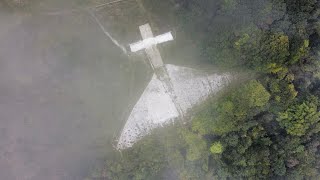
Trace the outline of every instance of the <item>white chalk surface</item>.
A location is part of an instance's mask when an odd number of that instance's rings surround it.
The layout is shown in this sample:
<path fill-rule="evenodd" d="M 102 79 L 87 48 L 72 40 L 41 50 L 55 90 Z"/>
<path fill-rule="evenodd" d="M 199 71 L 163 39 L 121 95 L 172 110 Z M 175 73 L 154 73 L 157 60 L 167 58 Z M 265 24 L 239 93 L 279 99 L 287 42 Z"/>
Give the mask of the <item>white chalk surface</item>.
<path fill-rule="evenodd" d="M 158 79 L 156 75 L 154 74 L 150 82 L 131 112 L 118 140 L 117 148 L 121 150 L 130 147 L 144 136 L 150 133 L 155 128 L 171 123 L 179 117 L 178 109 L 181 109 L 183 114 L 187 113 L 193 106 L 202 102 L 211 95 L 216 93 L 229 83 L 231 79 L 231 75 L 227 73 L 223 74 L 213 74 L 209 75 L 205 73 L 195 69 L 167 64 L 165 65 L 165 69 L 169 77 L 172 91 L 170 92 L 163 81 Z"/>

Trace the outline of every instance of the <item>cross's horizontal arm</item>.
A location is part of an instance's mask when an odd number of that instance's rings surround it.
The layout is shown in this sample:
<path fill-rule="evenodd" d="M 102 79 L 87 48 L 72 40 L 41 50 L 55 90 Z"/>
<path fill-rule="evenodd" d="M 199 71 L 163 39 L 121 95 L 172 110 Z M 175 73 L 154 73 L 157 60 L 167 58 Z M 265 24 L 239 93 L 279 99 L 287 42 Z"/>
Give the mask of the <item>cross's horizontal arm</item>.
<path fill-rule="evenodd" d="M 153 45 L 159 44 L 165 42 L 173 40 L 173 36 L 172 36 L 171 32 L 167 32 L 167 33 L 154 37 L 148 38 L 138 42 L 131 44 L 130 43 L 130 48 L 132 52 L 134 52 L 151 47 Z"/>

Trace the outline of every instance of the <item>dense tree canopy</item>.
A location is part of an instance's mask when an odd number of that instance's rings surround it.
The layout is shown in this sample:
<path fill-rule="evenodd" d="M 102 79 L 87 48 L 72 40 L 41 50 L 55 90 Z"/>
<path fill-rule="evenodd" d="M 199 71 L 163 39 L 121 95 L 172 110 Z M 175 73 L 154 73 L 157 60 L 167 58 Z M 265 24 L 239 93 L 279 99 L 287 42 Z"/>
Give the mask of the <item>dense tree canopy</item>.
<path fill-rule="evenodd" d="M 252 116 L 254 112 L 267 104 L 269 100 L 270 95 L 262 85 L 257 81 L 251 81 L 228 94 L 214 103 L 213 103 L 201 113 L 193 119 L 192 124 L 192 130 L 199 133 L 203 135 L 211 133 L 218 135 L 221 135 L 233 131 L 237 130 L 239 124 L 243 123 L 244 119 L 248 116 Z"/>

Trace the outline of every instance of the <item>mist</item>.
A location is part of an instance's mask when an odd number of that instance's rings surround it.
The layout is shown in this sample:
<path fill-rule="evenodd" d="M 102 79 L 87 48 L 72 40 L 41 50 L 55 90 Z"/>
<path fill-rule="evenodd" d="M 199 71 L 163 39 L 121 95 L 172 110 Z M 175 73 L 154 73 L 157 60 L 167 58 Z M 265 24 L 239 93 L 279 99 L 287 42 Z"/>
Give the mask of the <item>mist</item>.
<path fill-rule="evenodd" d="M 0 125 L 0 169 L 1 179 L 9 180 L 22 179 L 26 180 L 81 179 L 85 176 L 99 157 L 103 156 L 113 148 L 112 144 L 125 121 L 126 112 L 130 109 L 130 104 L 134 103 L 148 81 L 149 68 L 142 61 L 134 62 L 130 61 L 127 55 L 107 37 L 92 17 L 85 11 L 79 11 L 53 16 L 46 14 L 48 12 L 95 5 L 84 2 L 74 1 L 26 1 L 27 5 L 16 5 L 12 7 L 5 3 L 0 6 Z"/>
<path fill-rule="evenodd" d="M 145 0 L 0 0 L 0 180 L 68 180 L 91 179 L 241 179 L 319 179 L 320 133 L 320 73 L 319 69 L 320 3 L 315 0 L 274 1 L 210 0 Z M 169 35 L 168 42 L 159 44 L 155 37 L 165 33 Z M 136 41 L 142 50 L 134 53 L 129 50 Z"/>

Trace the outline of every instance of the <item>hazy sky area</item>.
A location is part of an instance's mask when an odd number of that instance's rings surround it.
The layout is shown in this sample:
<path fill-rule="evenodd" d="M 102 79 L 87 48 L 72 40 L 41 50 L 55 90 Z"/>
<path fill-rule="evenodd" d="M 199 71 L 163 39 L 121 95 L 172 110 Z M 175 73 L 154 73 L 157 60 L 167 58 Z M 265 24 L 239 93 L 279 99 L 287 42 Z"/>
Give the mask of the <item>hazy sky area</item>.
<path fill-rule="evenodd" d="M 9 12 L 2 8 L 0 15 L 0 179 L 7 180 L 31 180 L 79 179 L 87 172 L 98 157 L 104 155 L 112 146 L 112 140 L 118 133 L 124 123 L 126 113 L 131 104 L 135 102 L 151 77 L 150 68 L 145 64 L 138 61 L 133 62 L 116 47 L 103 33 L 92 18 L 85 11 L 59 16 L 52 16 L 40 15 L 41 9 L 47 10 L 67 7 L 57 1 L 55 3 L 41 4 L 32 12 Z"/>

